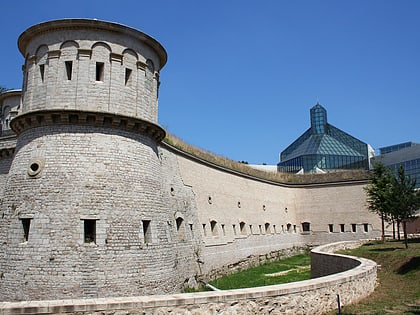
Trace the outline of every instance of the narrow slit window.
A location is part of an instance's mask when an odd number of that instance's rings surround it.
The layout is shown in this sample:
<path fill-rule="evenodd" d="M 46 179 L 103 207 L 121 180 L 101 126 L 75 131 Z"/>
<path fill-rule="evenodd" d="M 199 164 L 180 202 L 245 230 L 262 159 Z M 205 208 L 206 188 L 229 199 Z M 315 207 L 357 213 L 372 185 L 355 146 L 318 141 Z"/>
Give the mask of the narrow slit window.
<path fill-rule="evenodd" d="M 242 235 L 246 235 L 246 226 L 244 222 L 240 222 L 240 232 Z"/>
<path fill-rule="evenodd" d="M 345 224 L 340 224 L 340 230 L 342 233 L 345 232 Z"/>
<path fill-rule="evenodd" d="M 179 240 L 184 240 L 184 221 L 181 217 L 177 217 L 179 218 L 176 218 L 176 226 Z"/>
<path fill-rule="evenodd" d="M 39 66 L 41 79 L 42 83 L 44 82 L 45 69 L 45 65 L 43 64 L 42 64 Z"/>
<path fill-rule="evenodd" d="M 29 233 L 30 229 L 31 219 L 29 218 L 22 218 L 21 221 L 22 222 L 23 234 L 24 241 L 27 242 L 29 238 Z"/>
<path fill-rule="evenodd" d="M 202 224 L 203 232 L 204 236 L 207 236 L 206 225 L 207 224 Z"/>
<path fill-rule="evenodd" d="M 352 224 L 352 231 L 354 234 L 357 230 L 356 224 Z"/>
<path fill-rule="evenodd" d="M 333 224 L 329 224 L 328 227 L 329 227 L 329 231 L 330 233 L 334 232 Z"/>
<path fill-rule="evenodd" d="M 65 61 L 65 65 L 66 71 L 67 80 L 71 80 L 72 78 L 72 66 L 73 62 L 71 61 Z"/>
<path fill-rule="evenodd" d="M 84 222 L 84 242 L 87 243 L 96 243 L 96 220 L 92 219 L 85 219 Z"/>
<path fill-rule="evenodd" d="M 210 224 L 211 231 L 213 236 L 217 236 L 218 235 L 217 228 L 217 222 L 215 221 L 211 221 Z"/>
<path fill-rule="evenodd" d="M 232 226 L 234 235 L 237 235 L 236 226 L 234 223 Z"/>
<path fill-rule="evenodd" d="M 102 62 L 97 62 L 96 65 L 96 81 L 104 81 L 104 63 Z"/>
<path fill-rule="evenodd" d="M 223 224 L 221 224 L 221 227 L 223 236 L 227 235 L 225 233 L 225 225 Z"/>
<path fill-rule="evenodd" d="M 128 85 L 130 81 L 132 73 L 132 69 L 126 68 L 125 71 L 125 85 Z"/>
<path fill-rule="evenodd" d="M 151 243 L 152 238 L 151 235 L 151 221 L 149 220 L 142 220 L 143 235 L 144 239 L 144 243 L 146 244 Z"/>

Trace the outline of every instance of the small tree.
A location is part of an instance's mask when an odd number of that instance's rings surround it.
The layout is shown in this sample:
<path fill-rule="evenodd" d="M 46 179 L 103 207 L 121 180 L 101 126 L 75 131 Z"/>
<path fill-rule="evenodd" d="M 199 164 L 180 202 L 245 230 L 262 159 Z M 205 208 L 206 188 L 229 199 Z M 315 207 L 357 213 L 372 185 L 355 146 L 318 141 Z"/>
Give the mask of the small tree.
<path fill-rule="evenodd" d="M 0 87 L 0 94 L 1 94 L 7 90 L 5 87 L 1 86 Z"/>
<path fill-rule="evenodd" d="M 382 241 L 384 241 L 385 235 L 385 226 L 384 222 L 390 219 L 391 213 L 391 202 L 390 204 L 392 190 L 392 186 L 393 176 L 391 172 L 382 162 L 377 162 L 374 166 L 373 170 L 371 174 L 369 184 L 365 188 L 367 195 L 368 209 L 372 212 L 378 214 L 381 219 L 382 236 L 381 234 Z"/>
<path fill-rule="evenodd" d="M 403 166 L 400 166 L 396 175 L 392 181 L 392 190 L 390 202 L 391 204 L 391 212 L 392 216 L 396 219 L 398 224 L 401 222 L 403 226 L 404 239 L 405 247 L 408 248 L 407 232 L 406 227 L 407 222 L 415 219 L 415 212 L 419 209 L 420 205 L 420 193 L 415 190 L 416 182 L 415 180 L 410 178 L 410 176 L 406 176 Z"/>

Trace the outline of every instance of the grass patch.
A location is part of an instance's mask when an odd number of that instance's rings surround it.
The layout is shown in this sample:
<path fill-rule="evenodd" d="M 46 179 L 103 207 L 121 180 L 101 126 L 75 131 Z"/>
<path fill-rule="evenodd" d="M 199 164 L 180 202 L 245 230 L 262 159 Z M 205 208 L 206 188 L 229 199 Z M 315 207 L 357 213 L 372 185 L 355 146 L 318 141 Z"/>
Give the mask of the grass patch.
<path fill-rule="evenodd" d="M 208 162 L 227 169 L 257 178 L 285 184 L 310 184 L 359 180 L 368 180 L 368 172 L 364 170 L 351 170 L 333 171 L 323 174 L 304 174 L 298 175 L 290 173 L 270 172 L 255 169 L 246 164 L 234 161 L 230 159 L 220 156 L 208 151 L 192 146 L 179 138 L 167 132 L 164 142 L 173 147 L 188 154 Z"/>
<path fill-rule="evenodd" d="M 366 258 L 373 260 L 382 266 L 378 272 L 378 279 L 379 285 L 371 295 L 355 305 L 346 306 L 342 308 L 342 315 L 385 314 L 398 314 L 413 315 L 420 315 L 420 239 L 409 240 L 409 248 L 405 250 L 403 242 L 399 241 L 388 241 L 384 243 L 378 242 L 370 242 L 356 249 L 344 252 L 343 253 Z M 335 311 L 329 313 L 330 315 L 338 313 Z"/>
<path fill-rule="evenodd" d="M 269 263 L 220 278 L 210 282 L 211 285 L 223 290 L 244 288 L 271 285 L 306 280 L 310 278 L 310 255 L 302 254 L 285 259 Z"/>

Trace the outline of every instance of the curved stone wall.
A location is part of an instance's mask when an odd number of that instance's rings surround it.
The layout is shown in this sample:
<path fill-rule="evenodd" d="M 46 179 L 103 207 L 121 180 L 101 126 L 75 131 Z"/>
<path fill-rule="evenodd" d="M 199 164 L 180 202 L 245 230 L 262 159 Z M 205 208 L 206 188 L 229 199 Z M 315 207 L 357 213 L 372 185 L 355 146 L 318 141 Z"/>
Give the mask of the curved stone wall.
<path fill-rule="evenodd" d="M 204 277 L 215 269 L 229 273 L 229 266 L 252 255 L 259 255 L 288 248 L 318 245 L 336 241 L 365 239 L 379 237 L 380 222 L 378 217 L 368 211 L 366 207 L 364 187 L 365 183 L 354 182 L 294 186 L 264 181 L 227 170 L 179 151 L 165 144 L 160 144 L 160 157 L 173 156 L 184 185 L 193 190 L 199 226 L 194 226 L 196 234 L 200 233 L 203 243 L 199 257 L 202 262 L 200 269 Z M 309 223 L 309 231 L 303 231 L 303 223 Z M 168 170 L 163 171 L 168 174 Z"/>
<path fill-rule="evenodd" d="M 376 278 L 377 266 L 375 262 L 365 259 L 341 255 L 336 255 L 330 252 L 347 247 L 360 245 L 360 242 L 351 243 L 347 242 L 317 247 L 313 252 L 318 256 L 324 256 L 311 265 L 316 270 L 316 264 L 322 261 L 322 265 L 331 266 L 330 259 L 333 258 L 335 262 L 351 260 L 357 266 L 349 270 L 323 277 L 304 281 L 278 285 L 245 289 L 172 295 L 168 296 L 149 296 L 125 298 L 83 300 L 10 303 L 0 303 L 0 315 L 21 314 L 59 314 L 63 313 L 74 314 L 102 314 L 106 312 L 122 311 L 140 315 L 149 314 L 222 314 L 226 313 L 233 314 L 306 314 L 311 315 L 322 314 L 337 307 L 337 295 L 340 295 L 341 305 L 346 305 L 356 302 L 372 293 L 376 285 Z"/>

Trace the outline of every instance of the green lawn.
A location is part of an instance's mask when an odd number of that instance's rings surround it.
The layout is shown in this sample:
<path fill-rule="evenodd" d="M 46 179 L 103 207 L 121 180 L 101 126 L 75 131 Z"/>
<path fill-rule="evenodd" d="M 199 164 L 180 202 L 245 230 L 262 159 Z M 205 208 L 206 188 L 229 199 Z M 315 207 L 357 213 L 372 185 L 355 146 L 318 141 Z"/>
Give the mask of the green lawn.
<path fill-rule="evenodd" d="M 342 315 L 356 315 L 373 314 L 377 315 L 393 314 L 420 315 L 420 239 L 412 239 L 409 243 L 409 248 L 405 249 L 402 241 L 370 242 L 358 248 L 344 253 L 355 256 L 364 257 L 376 261 L 380 266 L 378 274 L 378 280 L 379 284 L 373 294 L 356 304 L 342 307 Z M 328 314 L 337 314 L 336 311 Z"/>
<path fill-rule="evenodd" d="M 284 283 L 298 281 L 306 280 L 310 278 L 310 255 L 298 255 L 286 259 L 269 263 L 220 278 L 210 282 L 211 285 L 223 290 L 244 288 L 262 286 Z"/>

